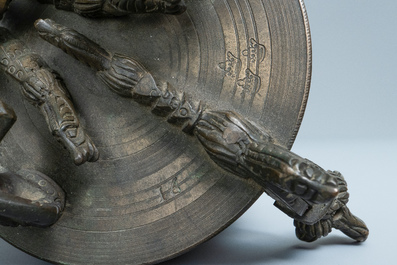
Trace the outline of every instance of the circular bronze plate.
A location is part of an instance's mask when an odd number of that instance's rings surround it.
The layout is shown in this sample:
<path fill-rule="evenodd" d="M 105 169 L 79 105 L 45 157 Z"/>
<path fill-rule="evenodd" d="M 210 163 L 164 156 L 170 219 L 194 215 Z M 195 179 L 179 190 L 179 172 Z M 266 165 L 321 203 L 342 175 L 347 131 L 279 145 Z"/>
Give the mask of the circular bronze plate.
<path fill-rule="evenodd" d="M 41 114 L 21 97 L 19 84 L 7 76 L 1 75 L 1 99 L 15 109 L 18 120 L 0 146 L 0 165 L 15 171 L 25 168 L 38 170 L 53 178 L 66 192 L 66 210 L 58 223 L 48 229 L 0 227 L 0 234 L 7 241 L 32 255 L 55 263 L 68 264 L 131 264 L 152 263 L 171 258 L 214 236 L 237 218 L 255 201 L 262 191 L 255 183 L 226 173 L 211 162 L 194 137 L 185 134 L 162 118 L 153 116 L 148 108 L 112 93 L 96 77 L 93 71 L 40 39 L 33 28 L 33 22 L 38 18 L 51 18 L 57 22 L 76 29 L 109 50 L 131 55 L 144 64 L 157 80 L 167 81 L 177 88 L 188 92 L 196 99 L 204 100 L 214 108 L 235 110 L 267 128 L 278 141 L 288 147 L 292 145 L 302 118 L 309 90 L 310 72 L 310 40 L 307 17 L 301 0 L 251 0 L 187 1 L 188 11 L 180 16 L 154 15 L 139 15 L 116 19 L 88 19 L 28 0 L 13 2 L 2 23 L 33 50 L 42 55 L 51 67 L 61 73 L 71 94 L 84 126 L 102 154 L 98 162 L 75 166 L 66 151 L 53 139 Z"/>

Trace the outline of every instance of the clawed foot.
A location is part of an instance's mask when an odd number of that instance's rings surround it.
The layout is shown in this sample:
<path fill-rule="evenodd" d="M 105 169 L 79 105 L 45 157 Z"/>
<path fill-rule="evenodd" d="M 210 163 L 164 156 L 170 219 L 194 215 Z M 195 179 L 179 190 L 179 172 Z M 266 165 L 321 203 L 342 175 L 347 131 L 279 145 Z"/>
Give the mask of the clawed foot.
<path fill-rule="evenodd" d="M 90 137 L 80 128 L 73 127 L 71 128 L 67 128 L 61 129 L 58 133 L 59 138 L 57 139 L 62 142 L 71 155 L 76 165 L 80 165 L 86 162 L 94 162 L 98 160 L 99 156 L 99 152 Z"/>
<path fill-rule="evenodd" d="M 308 160 L 304 161 L 299 161 L 299 165 L 293 165 L 294 173 L 289 176 L 284 180 L 284 184 L 288 191 L 297 196 L 311 203 L 316 204 L 326 203 L 334 199 L 339 193 L 338 189 L 337 180 L 334 174 L 329 171 L 325 171 L 317 166 L 313 163 Z"/>
<path fill-rule="evenodd" d="M 360 219 L 352 214 L 347 206 L 349 195 L 347 191 L 347 184 L 343 177 L 339 172 L 333 171 L 334 172 L 329 171 L 329 174 L 335 176 L 338 182 L 338 186 L 339 194 L 329 206 L 325 214 L 322 219 L 312 224 L 301 220 L 294 220 L 294 225 L 296 228 L 296 235 L 301 241 L 312 242 L 320 238 L 328 235 L 332 231 L 332 227 L 338 229 L 351 238 L 359 242 L 365 241 L 369 235 L 369 231 L 365 223 Z M 311 213 L 317 211 L 312 209 L 306 214 L 310 215 Z"/>
<path fill-rule="evenodd" d="M 58 47 L 70 55 L 98 71 L 98 75 L 109 88 L 118 94 L 124 97 L 130 97 L 137 98 L 139 97 L 156 98 L 160 96 L 161 92 L 157 86 L 153 77 L 142 65 L 131 57 L 119 54 L 113 54 L 107 51 L 83 35 L 72 29 L 60 25 L 49 19 L 40 19 L 35 22 L 35 26 L 41 38 Z"/>
<path fill-rule="evenodd" d="M 233 170 L 239 175 L 246 174 L 247 177 L 251 177 L 265 186 L 271 184 L 312 204 L 317 204 L 328 203 L 338 195 L 338 187 L 336 177 L 328 171 L 324 170 L 309 160 L 300 157 L 286 149 L 273 143 L 270 136 L 263 130 L 236 114 L 231 112 L 224 112 L 206 111 L 202 116 L 200 121 L 197 123 L 195 133 L 206 150 L 221 166 L 226 163 L 228 166 L 227 170 Z M 272 173 L 278 170 L 278 174 Z"/>
<path fill-rule="evenodd" d="M 364 222 L 360 219 L 352 214 L 351 213 L 347 206 L 343 206 L 343 207 L 326 216 L 325 218 L 313 224 L 306 224 L 306 223 L 294 220 L 294 225 L 296 228 L 296 234 L 297 238 L 303 241 L 308 242 L 312 242 L 320 238 L 328 235 L 332 230 L 334 228 L 341 230 L 344 234 L 357 241 L 358 242 L 362 242 L 366 240 L 369 234 L 369 231 Z"/>

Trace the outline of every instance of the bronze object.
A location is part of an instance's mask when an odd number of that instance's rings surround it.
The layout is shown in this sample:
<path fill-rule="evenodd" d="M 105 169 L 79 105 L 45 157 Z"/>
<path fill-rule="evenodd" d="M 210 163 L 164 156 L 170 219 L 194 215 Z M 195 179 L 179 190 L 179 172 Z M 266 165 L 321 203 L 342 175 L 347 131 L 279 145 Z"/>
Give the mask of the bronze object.
<path fill-rule="evenodd" d="M 65 195 L 61 188 L 49 177 L 39 172 L 32 170 L 21 170 L 15 174 L 7 169 L 0 166 L 0 207 L 1 211 L 0 220 L 0 224 L 4 226 L 26 226 L 47 227 L 53 224 L 59 219 L 64 208 L 65 200 Z M 16 117 L 14 111 L 8 106 L 0 101 L 0 142 L 16 121 Z"/>
<path fill-rule="evenodd" d="M 78 75 L 69 65 L 76 64 L 48 46 L 41 52 L 47 61 L 58 67 L 67 84 L 78 111 L 85 121 L 84 126 L 101 152 L 99 161 L 76 168 L 64 161 L 62 151 L 50 151 L 55 147 L 44 139 L 39 119 L 32 118 L 25 108 L 21 112 L 35 128 L 32 132 L 38 146 L 24 146 L 22 153 L 29 154 L 29 150 L 45 150 L 44 156 L 29 162 L 23 156 L 10 162 L 16 151 L 14 138 L 3 144 L 8 152 L 3 164 L 10 168 L 20 163 L 51 175 L 67 193 L 65 212 L 58 222 L 50 228 L 2 228 L 1 233 L 4 238 L 32 254 L 59 263 L 84 264 L 90 262 L 107 264 L 155 262 L 178 254 L 214 235 L 242 213 L 261 194 L 262 188 L 276 200 L 276 206 L 295 219 L 297 237 L 309 242 L 328 234 L 333 226 L 356 240 L 364 241 L 369 233 L 363 222 L 352 215 L 346 206 L 348 197 L 345 179 L 337 172 L 325 171 L 310 161 L 303 159 L 287 150 L 292 144 L 302 117 L 307 96 L 310 76 L 310 39 L 303 3 L 299 1 L 246 1 L 244 5 L 232 1 L 206 2 L 188 2 L 188 11 L 178 17 L 152 16 L 131 17 L 121 21 L 111 20 L 91 22 L 76 16 L 58 16 L 51 8 L 40 10 L 65 25 L 78 28 L 79 20 L 87 22 L 85 34 L 95 38 L 95 31 L 107 33 L 107 38 L 99 41 L 120 52 L 113 55 L 81 34 L 50 21 L 39 20 L 36 25 L 42 37 L 97 70 L 104 83 L 123 98 L 111 93 L 85 68 L 79 69 L 81 76 L 93 86 L 81 90 Z M 19 25 L 18 32 L 26 32 L 35 51 L 41 49 L 34 30 L 26 25 Z M 177 127 L 165 123 L 163 118 L 155 116 L 128 98 L 150 106 L 154 114 L 167 117 L 167 121 L 179 125 L 186 134 L 179 132 Z M 114 40 L 125 36 L 135 36 L 127 39 L 133 48 L 118 47 Z M 139 38 L 152 38 L 152 48 L 139 44 Z M 20 99 L 6 92 L 6 96 L 18 106 Z M 166 57 L 163 47 L 165 43 L 174 48 Z M 125 27 L 116 32 L 111 30 L 124 23 L 132 27 Z M 54 243 L 50 248 L 42 245 L 47 239 Z M 26 236 L 37 241 L 33 244 L 24 242 Z M 2 22 L 15 25 L 11 16 Z M 298 22 L 294 25 L 288 24 L 288 18 Z M 223 39 L 223 45 L 213 45 Z M 284 16 L 284 24 L 278 20 Z M 188 134 L 196 135 L 198 140 Z M 185 35 L 185 39 L 176 38 Z"/>

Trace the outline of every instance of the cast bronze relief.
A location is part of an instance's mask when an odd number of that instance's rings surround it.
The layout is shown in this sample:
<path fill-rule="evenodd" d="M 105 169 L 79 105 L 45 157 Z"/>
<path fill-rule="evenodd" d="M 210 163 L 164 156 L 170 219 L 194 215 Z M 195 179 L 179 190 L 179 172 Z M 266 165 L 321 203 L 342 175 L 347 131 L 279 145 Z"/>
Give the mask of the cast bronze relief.
<path fill-rule="evenodd" d="M 84 264 L 88 261 L 98 264 L 131 264 L 154 263 L 170 258 L 185 251 L 216 234 L 248 208 L 263 191 L 273 198 L 277 207 L 293 219 L 297 237 L 301 240 L 311 242 L 329 234 L 334 227 L 360 243 L 368 238 L 368 230 L 364 222 L 352 214 L 347 206 L 349 195 L 344 177 L 338 171 L 326 171 L 314 163 L 289 151 L 302 119 L 309 87 L 311 60 L 310 37 L 303 1 L 202 1 L 158 0 L 39 1 L 55 7 L 14 0 L 2 23 L 11 30 L 1 27 L 0 62 L 5 74 L 0 81 L 12 79 L 6 86 L 21 87 L 22 97 L 5 87 L 2 100 L 14 108 L 20 120 L 11 128 L 16 118 L 13 110 L 3 103 L 1 119 L 3 141 L 1 145 L 1 204 L 5 210 L 1 218 L 0 236 L 28 252 L 54 263 Z M 28 7 L 38 10 L 40 17 L 29 17 L 21 22 L 15 22 L 17 12 Z M 297 22 L 293 24 L 278 21 L 281 14 Z M 30 130 L 29 143 L 20 143 L 20 138 Z M 2 7 L 4 12 L 10 1 L 3 1 Z M 223 44 L 216 46 L 220 35 Z"/>

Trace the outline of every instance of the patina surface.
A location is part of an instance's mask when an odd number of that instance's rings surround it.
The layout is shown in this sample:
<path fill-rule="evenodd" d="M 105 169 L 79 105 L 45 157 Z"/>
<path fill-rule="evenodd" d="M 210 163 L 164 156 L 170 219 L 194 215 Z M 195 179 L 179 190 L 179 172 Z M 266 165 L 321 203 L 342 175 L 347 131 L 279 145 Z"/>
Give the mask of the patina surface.
<path fill-rule="evenodd" d="M 289 152 L 302 119 L 310 83 L 311 53 L 309 29 L 302 1 L 186 1 L 187 11 L 184 2 L 171 0 L 83 1 L 43 1 L 55 4 L 56 8 L 74 12 L 58 11 L 53 7 L 25 1 L 14 1 L 1 23 L 17 35 L 11 38 L 4 30 L 3 50 L 6 61 L 21 66 L 22 76 L 3 63 L 5 72 L 24 85 L 23 93 L 44 115 L 45 119 L 18 95 L 18 82 L 8 82 L 8 77 L 0 76 L 0 82 L 7 85 L 2 92 L 2 100 L 12 105 L 20 120 L 2 142 L 0 163 L 13 171 L 20 167 L 38 170 L 53 178 L 66 193 L 65 211 L 58 222 L 46 229 L 32 227 L 0 228 L 2 237 L 31 254 L 56 263 L 87 264 L 137 264 L 158 262 L 181 253 L 218 233 L 247 209 L 264 190 L 276 200 L 276 206 L 295 219 L 297 237 L 306 241 L 313 241 L 337 228 L 357 241 L 364 241 L 369 233 L 363 222 L 351 214 L 346 206 L 348 195 L 345 180 L 340 173 L 323 170 L 312 162 Z M 97 74 L 42 41 L 38 35 L 97 70 Z M 25 47 L 22 40 L 31 48 L 22 48 L 22 53 L 10 57 L 10 47 Z M 80 131 L 86 140 L 64 144 Z M 39 35 L 32 26 L 36 19 L 50 17 L 63 26 L 49 20 L 36 22 Z M 90 143 L 81 156 L 74 152 L 82 143 Z M 68 151 L 57 145 L 46 127 L 67 147 Z M 112 18 L 88 19 L 81 16 Z M 114 18 L 133 13 L 132 17 Z M 138 15 L 136 13 L 166 13 Z M 62 139 L 59 132 L 67 132 Z M 61 72 L 62 80 L 54 70 Z M 78 29 L 83 35 L 70 28 Z"/>
<path fill-rule="evenodd" d="M 150 107 L 152 113 L 166 118 L 168 122 L 177 125 L 186 133 L 195 135 L 212 160 L 223 169 L 243 178 L 250 178 L 263 187 L 265 191 L 276 200 L 276 206 L 296 220 L 297 235 L 301 240 L 312 241 L 327 235 L 331 232 L 332 227 L 339 228 L 349 236 L 358 241 L 365 241 L 368 235 L 368 230 L 362 221 L 350 213 L 346 205 L 348 201 L 347 185 L 342 175 L 338 172 L 326 171 L 314 163 L 289 151 L 274 140 L 265 128 L 254 124 L 249 119 L 231 111 L 213 110 L 204 101 L 196 101 L 187 93 L 173 89 L 167 82 L 160 88 L 151 74 L 143 65 L 127 55 L 113 54 L 75 30 L 60 25 L 49 19 L 43 20 L 39 19 L 35 24 L 41 37 L 97 71 L 98 77 L 113 91 L 123 97 L 131 98 L 137 102 Z"/>

